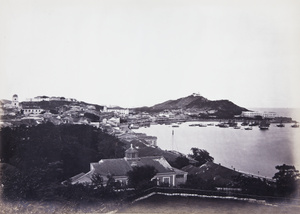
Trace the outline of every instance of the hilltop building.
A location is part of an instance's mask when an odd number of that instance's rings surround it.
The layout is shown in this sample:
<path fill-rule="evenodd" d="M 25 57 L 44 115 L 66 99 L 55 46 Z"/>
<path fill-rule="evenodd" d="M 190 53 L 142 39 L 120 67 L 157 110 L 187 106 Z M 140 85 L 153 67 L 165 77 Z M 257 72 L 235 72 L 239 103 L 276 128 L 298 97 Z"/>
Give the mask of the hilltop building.
<path fill-rule="evenodd" d="M 38 97 L 31 98 L 27 98 L 26 101 L 29 102 L 34 102 L 49 101 L 66 101 L 77 102 L 77 100 L 72 98 L 59 97 L 51 96 L 53 97 L 43 96 L 36 96 Z"/>
<path fill-rule="evenodd" d="M 186 182 L 187 178 L 187 172 L 174 168 L 168 163 L 164 157 L 160 156 L 142 157 L 138 157 L 138 151 L 131 146 L 131 147 L 125 151 L 125 157 L 117 159 L 103 159 L 96 163 L 90 163 L 90 171 L 86 173 L 81 173 L 71 178 L 71 183 L 74 184 L 80 183 L 85 184 L 91 184 L 93 175 L 97 174 L 101 176 L 105 186 L 108 179 L 107 176 L 111 176 L 118 182 L 122 185 L 128 185 L 128 178 L 127 173 L 135 167 L 144 166 L 153 166 L 157 170 L 157 174 L 151 179 L 157 181 L 157 185 L 165 184 L 167 183 L 171 186 L 177 186 L 181 184 Z"/>
<path fill-rule="evenodd" d="M 31 115 L 29 114 L 35 115 L 39 114 L 44 111 L 44 110 L 39 107 L 32 107 L 30 108 L 23 108 L 23 114 L 26 115 Z"/>
<path fill-rule="evenodd" d="M 19 104 L 18 95 L 16 94 L 14 94 L 12 98 L 12 107 L 17 108 L 19 108 Z"/>

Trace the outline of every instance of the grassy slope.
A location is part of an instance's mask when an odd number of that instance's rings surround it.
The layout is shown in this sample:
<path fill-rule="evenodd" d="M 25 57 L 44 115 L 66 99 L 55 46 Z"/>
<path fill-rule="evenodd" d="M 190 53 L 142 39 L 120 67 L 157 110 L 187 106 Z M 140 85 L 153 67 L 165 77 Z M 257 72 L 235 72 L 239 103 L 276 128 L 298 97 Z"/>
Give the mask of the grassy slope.
<path fill-rule="evenodd" d="M 189 213 L 217 213 L 215 214 L 225 213 L 237 214 L 244 213 L 261 213 L 268 214 L 287 213 L 291 214 L 295 213 L 299 213 L 300 209 L 299 207 L 291 204 L 287 204 L 280 206 L 274 206 L 266 205 L 255 203 L 251 203 L 243 201 L 238 201 L 226 199 L 207 199 L 192 197 L 166 196 L 159 195 L 155 195 L 146 199 L 124 207 L 120 209 L 118 213 L 170 213 L 174 214 Z"/>

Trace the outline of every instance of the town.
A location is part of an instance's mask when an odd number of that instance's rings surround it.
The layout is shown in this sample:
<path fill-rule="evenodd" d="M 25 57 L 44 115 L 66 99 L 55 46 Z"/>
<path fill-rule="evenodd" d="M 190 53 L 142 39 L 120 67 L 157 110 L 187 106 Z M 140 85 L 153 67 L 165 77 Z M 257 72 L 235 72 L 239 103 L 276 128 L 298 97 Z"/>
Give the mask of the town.
<path fill-rule="evenodd" d="M 189 121 L 224 121 L 229 120 L 240 121 L 245 120 L 257 122 L 260 119 L 267 118 L 270 122 L 277 123 L 281 122 L 286 123 L 296 122 L 290 118 L 279 116 L 274 112 L 257 112 L 244 109 L 237 111 L 239 114 L 229 116 L 216 114 L 217 110 L 213 109 L 186 109 L 182 108 L 164 109 L 160 109 L 157 111 L 148 111 L 142 108 L 124 108 L 117 106 L 104 106 L 82 102 L 72 98 L 58 97 L 39 96 L 32 98 L 27 98 L 26 101 L 20 102 L 16 93 L 11 100 L 1 100 L 0 113 L 1 118 L 0 127 L 11 126 L 16 126 L 22 124 L 33 125 L 50 122 L 56 125 L 63 124 L 81 124 L 90 125 L 101 129 L 121 139 L 125 139 L 129 140 L 136 139 L 137 135 L 141 138 L 146 140 L 152 145 L 156 145 L 155 137 L 147 136 L 139 134 L 135 134 L 131 130 L 143 126 L 147 127 L 151 124 L 171 124 Z M 191 97 L 201 96 L 195 93 Z"/>
<path fill-rule="evenodd" d="M 43 150 L 45 157 L 31 157 L 27 160 L 23 160 L 25 165 L 32 165 L 32 158 L 38 158 L 35 163 L 47 157 L 50 160 L 45 160 L 50 173 L 56 167 L 61 170 L 65 169 L 59 180 L 55 179 L 56 185 L 63 185 L 66 190 L 79 191 L 74 195 L 67 197 L 82 198 L 82 194 L 89 197 L 99 196 L 103 197 L 115 195 L 125 190 L 127 191 L 126 199 L 135 199 L 146 190 L 159 191 L 165 194 L 170 194 L 169 187 L 183 194 L 212 194 L 217 197 L 229 196 L 246 197 L 268 200 L 275 196 L 290 196 L 294 191 L 299 173 L 293 166 L 284 165 L 277 166 L 280 173 L 272 178 L 237 171 L 213 162 L 214 158 L 204 149 L 191 148 L 192 154 L 186 155 L 174 150 L 161 150 L 157 144 L 157 137 L 136 132 L 135 130 L 141 127 L 147 127 L 154 124 L 167 124 L 175 127 L 184 122 L 214 121 L 221 127 L 225 124 L 228 127 L 238 122 L 246 121 L 252 123 L 266 119 L 274 123 L 295 123 L 292 118 L 277 116 L 275 112 L 255 112 L 235 106 L 237 110 L 228 114 L 222 110 L 222 114 L 218 114 L 217 108 L 204 109 L 174 108 L 158 108 L 158 110 L 139 108 L 132 109 L 85 103 L 72 98 L 40 96 L 20 102 L 16 93 L 11 100 L 2 100 L 0 109 L 1 123 L 1 133 L 4 137 L 1 147 L 5 149 L 10 154 L 1 153 L 1 167 L 10 168 L 6 163 L 14 163 L 14 159 L 18 160 L 11 144 L 19 142 L 26 147 L 26 142 L 33 142 L 32 151 L 27 151 L 28 154 L 41 154 L 33 152 Z M 288 190 L 282 189 L 282 185 L 277 189 L 279 181 L 283 179 L 280 174 L 285 171 L 292 171 L 294 180 Z M 181 98 L 180 102 L 187 99 L 191 102 L 198 99 L 209 102 L 196 93 L 186 98 Z M 52 148 L 57 149 L 57 153 L 68 154 L 63 157 L 53 157 Z M 85 151 L 91 158 L 77 156 L 79 151 Z M 14 132 L 22 134 L 12 141 L 9 136 Z M 2 188 L 12 185 L 9 180 L 8 184 L 2 183 Z M 43 145 L 34 144 L 40 140 L 45 141 Z M 99 142 L 88 142 L 92 139 L 100 139 Z M 74 143 L 70 142 L 63 139 L 73 139 Z M 19 155 L 23 155 L 22 150 L 18 150 Z M 53 137 L 44 139 L 48 134 Z M 76 160 L 71 165 L 70 160 Z M 92 186 L 93 190 L 85 185 Z M 23 197 L 28 197 L 27 192 Z"/>

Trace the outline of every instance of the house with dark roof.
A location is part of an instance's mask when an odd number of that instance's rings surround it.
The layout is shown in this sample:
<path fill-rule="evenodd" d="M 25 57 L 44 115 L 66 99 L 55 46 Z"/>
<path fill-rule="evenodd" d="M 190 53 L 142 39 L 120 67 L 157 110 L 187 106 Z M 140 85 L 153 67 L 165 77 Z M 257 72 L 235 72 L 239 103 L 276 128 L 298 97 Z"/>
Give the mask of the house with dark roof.
<path fill-rule="evenodd" d="M 90 164 L 90 171 L 84 174 L 80 174 L 70 178 L 72 184 L 78 184 L 76 183 L 87 184 L 91 184 L 93 175 L 97 174 L 101 176 L 105 185 L 108 179 L 108 176 L 112 176 L 116 181 L 121 183 L 121 185 L 128 185 L 128 178 L 127 173 L 135 167 L 144 166 L 153 166 L 157 171 L 156 175 L 151 179 L 157 181 L 157 185 L 165 184 L 167 183 L 171 186 L 177 186 L 186 182 L 188 173 L 181 170 L 175 168 L 170 165 L 163 156 L 138 157 L 138 151 L 131 146 L 131 147 L 125 151 L 125 157 L 116 159 L 103 159 L 98 162 Z"/>

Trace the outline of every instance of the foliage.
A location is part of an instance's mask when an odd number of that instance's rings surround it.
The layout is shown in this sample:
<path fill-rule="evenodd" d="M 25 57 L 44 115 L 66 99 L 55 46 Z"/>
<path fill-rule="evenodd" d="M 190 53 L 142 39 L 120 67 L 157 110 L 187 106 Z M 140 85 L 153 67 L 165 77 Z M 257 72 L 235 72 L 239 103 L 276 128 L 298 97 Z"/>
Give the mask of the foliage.
<path fill-rule="evenodd" d="M 145 166 L 139 166 L 133 167 L 133 169 L 127 173 L 129 182 L 129 186 L 134 187 L 138 189 L 142 189 L 150 186 L 154 184 L 151 181 L 152 178 L 156 175 L 157 171 L 153 166 L 149 166 L 147 165 Z"/>
<path fill-rule="evenodd" d="M 185 184 L 181 185 L 186 188 L 200 189 L 205 190 L 213 190 L 214 188 L 213 181 L 211 180 L 206 181 L 198 176 L 192 174 L 187 176 L 187 182 Z"/>
<path fill-rule="evenodd" d="M 171 166 L 179 169 L 183 168 L 185 166 L 189 165 L 189 159 L 187 157 L 183 156 L 180 156 L 176 158 L 175 161 L 171 162 L 170 163 Z"/>
<path fill-rule="evenodd" d="M 55 186 L 60 185 L 61 182 L 79 173 L 88 171 L 90 163 L 98 161 L 105 158 L 119 158 L 124 157 L 124 145 L 116 138 L 105 133 L 100 130 L 90 126 L 82 125 L 63 125 L 55 126 L 50 123 L 38 125 L 34 127 L 28 127 L 24 125 L 14 128 L 7 127 L 0 130 L 0 158 L 2 163 L 6 163 L 14 167 L 16 170 L 6 170 L 2 173 L 1 180 L 4 186 L 4 193 L 8 196 L 22 198 L 41 198 L 50 193 L 55 195 L 54 190 L 50 190 Z"/>
<path fill-rule="evenodd" d="M 288 196 L 292 194 L 297 188 L 297 184 L 300 175 L 298 170 L 293 166 L 292 165 L 288 165 L 282 164 L 284 165 L 279 165 L 275 167 L 280 172 L 275 173 L 274 177 L 272 178 L 276 180 L 277 192 L 279 195 L 284 196 Z"/>
<path fill-rule="evenodd" d="M 84 117 L 88 118 L 89 119 L 93 122 L 98 122 L 100 119 L 100 117 L 94 114 L 86 112 L 85 114 L 84 112 Z"/>
<path fill-rule="evenodd" d="M 58 111 L 54 109 L 50 109 L 50 113 L 53 114 L 58 114 Z"/>
<path fill-rule="evenodd" d="M 265 179 L 245 176 L 241 174 L 240 175 L 233 178 L 234 183 L 229 187 L 240 188 L 241 188 L 244 194 L 245 193 L 255 195 L 272 196 L 274 193 L 274 187 L 273 182 L 268 181 Z"/>
<path fill-rule="evenodd" d="M 208 152 L 206 150 L 193 147 L 192 149 L 191 147 L 191 149 L 193 153 L 188 156 L 194 159 L 199 162 L 195 165 L 197 166 L 200 166 L 207 162 L 213 162 L 214 160 L 214 158 L 210 156 Z"/>
<path fill-rule="evenodd" d="M 93 173 L 91 180 L 92 182 L 91 186 L 93 186 L 95 188 L 100 189 L 98 188 L 103 188 L 103 179 L 101 175 L 96 173 L 94 175 Z"/>

